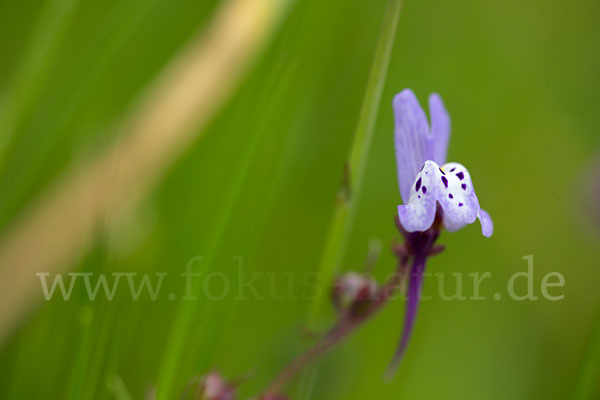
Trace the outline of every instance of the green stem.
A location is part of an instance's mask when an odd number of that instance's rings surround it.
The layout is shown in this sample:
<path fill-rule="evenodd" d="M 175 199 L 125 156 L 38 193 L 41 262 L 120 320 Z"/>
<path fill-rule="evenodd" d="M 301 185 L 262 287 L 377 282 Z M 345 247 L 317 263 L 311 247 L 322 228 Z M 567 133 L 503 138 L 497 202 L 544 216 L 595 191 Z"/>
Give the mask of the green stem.
<path fill-rule="evenodd" d="M 346 196 L 342 196 L 336 206 L 327 237 L 318 272 L 318 294 L 326 293 L 335 273 L 339 270 L 344 256 L 352 229 L 362 190 L 367 163 L 375 125 L 395 36 L 397 24 L 399 18 L 402 0 L 389 0 L 384 16 L 382 28 L 376 49 L 351 150 L 347 167 L 347 184 L 346 193 L 352 193 Z M 318 295 L 309 307 L 308 322 L 309 326 L 315 327 L 320 319 L 324 300 L 326 296 Z"/>

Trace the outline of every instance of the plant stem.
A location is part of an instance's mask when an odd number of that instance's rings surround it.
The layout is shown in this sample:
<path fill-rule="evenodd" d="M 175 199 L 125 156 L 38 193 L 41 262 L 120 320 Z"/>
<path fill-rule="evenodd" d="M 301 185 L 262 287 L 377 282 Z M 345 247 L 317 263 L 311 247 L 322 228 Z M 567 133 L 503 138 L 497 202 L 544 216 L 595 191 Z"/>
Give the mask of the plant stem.
<path fill-rule="evenodd" d="M 405 276 L 405 271 L 408 262 L 408 258 L 403 258 L 393 275 L 383 287 L 379 289 L 370 307 L 363 313 L 353 317 L 342 318 L 326 336 L 307 351 L 299 356 L 286 367 L 269 386 L 265 392 L 265 395 L 258 398 L 267 398 L 270 396 L 275 396 L 288 381 L 306 365 L 327 352 L 360 326 L 368 319 L 379 311 L 388 301 L 391 297 L 401 286 Z"/>
<path fill-rule="evenodd" d="M 409 275 L 409 295 L 406 305 L 405 321 L 401 340 L 388 369 L 388 378 L 392 375 L 399 364 L 409 341 L 415 321 L 427 258 L 443 251 L 443 246 L 434 246 L 439 236 L 442 222 L 442 211 L 438 212 L 431 228 L 424 232 L 406 232 L 396 215 L 395 220 L 396 225 L 406 242 L 402 245 L 394 245 L 393 250 L 398 260 L 398 265 L 392 276 L 375 294 L 365 310 L 355 313 L 351 312 L 354 303 L 350 304 L 347 309 L 338 309 L 338 321 L 325 337 L 289 364 L 275 379 L 268 387 L 262 396 L 257 398 L 260 400 L 280 399 L 279 394 L 284 385 L 306 365 L 327 352 L 381 309 L 398 289 L 402 287 Z M 412 260 L 412 266 L 408 274 L 409 260 Z"/>
<path fill-rule="evenodd" d="M 339 268 L 343 259 L 352 228 L 362 189 L 367 162 L 374 129 L 395 36 L 402 0 L 388 0 L 378 44 L 377 45 L 357 126 L 346 169 L 346 179 L 344 193 L 352 193 L 341 197 L 336 206 L 326 239 L 318 273 L 318 293 L 323 293 L 323 289 L 329 285 L 335 273 Z M 308 325 L 314 327 L 319 319 L 323 303 L 323 296 L 317 296 L 310 306 L 308 318 Z"/>

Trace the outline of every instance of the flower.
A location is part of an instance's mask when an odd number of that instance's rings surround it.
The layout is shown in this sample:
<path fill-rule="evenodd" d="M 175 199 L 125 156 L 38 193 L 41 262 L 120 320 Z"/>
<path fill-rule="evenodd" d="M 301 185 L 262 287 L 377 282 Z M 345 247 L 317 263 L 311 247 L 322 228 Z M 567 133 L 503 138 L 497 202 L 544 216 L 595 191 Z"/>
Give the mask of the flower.
<path fill-rule="evenodd" d="M 449 231 L 455 231 L 480 219 L 483 236 L 490 237 L 493 232 L 493 223 L 487 212 L 481 209 L 468 170 L 462 165 L 456 162 L 446 163 L 446 159 L 450 130 L 450 119 L 441 99 L 436 93 L 429 96 L 430 125 L 414 94 L 410 89 L 406 89 L 395 96 L 393 103 L 395 118 L 395 149 L 397 164 L 399 188 L 404 204 L 398 206 L 397 226 L 406 239 L 406 244 L 397 254 L 400 259 L 405 260 L 409 255 L 414 258 L 410 273 L 403 334 L 388 371 L 390 377 L 400 363 L 410 339 L 417 313 L 427 257 L 434 253 L 435 245 L 442 225 Z"/>
<path fill-rule="evenodd" d="M 453 162 L 445 164 L 450 130 L 450 122 L 449 117 L 440 97 L 433 93 L 429 98 L 431 124 L 429 128 L 426 116 L 414 94 L 410 89 L 406 89 L 395 96 L 393 103 L 395 118 L 395 150 L 397 163 L 399 187 L 404 204 L 398 206 L 398 214 L 402 227 L 408 232 L 425 231 L 431 227 L 435 219 L 439 204 L 441 208 L 443 225 L 449 231 L 455 231 L 479 219 L 482 227 L 482 234 L 487 237 L 491 236 L 493 231 L 493 223 L 487 212 L 481 209 L 468 171 L 463 165 Z"/>

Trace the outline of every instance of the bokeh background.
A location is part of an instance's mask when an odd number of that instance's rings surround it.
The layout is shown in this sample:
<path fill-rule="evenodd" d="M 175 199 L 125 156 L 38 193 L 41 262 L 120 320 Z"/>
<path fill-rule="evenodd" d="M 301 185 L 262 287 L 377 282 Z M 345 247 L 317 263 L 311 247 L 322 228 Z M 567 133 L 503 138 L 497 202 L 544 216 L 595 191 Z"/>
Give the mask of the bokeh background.
<path fill-rule="evenodd" d="M 485 240 L 476 224 L 440 238 L 448 249 L 429 263 L 429 272 L 461 273 L 492 272 L 482 288 L 486 301 L 443 301 L 439 297 L 423 302 L 409 351 L 393 382 L 382 378 L 401 331 L 404 301 L 396 301 L 286 389 L 293 399 L 541 399 L 598 398 L 598 329 L 594 330 L 600 298 L 598 199 L 589 196 L 600 150 L 600 51 L 599 2 L 590 0 L 556 1 L 528 0 L 448 2 L 444 0 L 404 1 L 379 111 L 356 219 L 343 261 L 343 270 L 361 269 L 371 241 L 380 240 L 383 248 L 374 273 L 381 279 L 395 268 L 390 245 L 399 238 L 392 221 L 400 199 L 396 181 L 391 103 L 394 94 L 409 86 L 424 104 L 433 90 L 441 94 L 453 120 L 449 159 L 464 163 L 471 172 L 481 203 L 495 221 L 494 237 Z M 276 32 L 234 93 L 205 131 L 168 170 L 158 186 L 126 219 L 98 231 L 92 245 L 71 269 L 86 272 L 168 272 L 156 302 L 143 295 L 133 302 L 127 290 L 118 290 L 114 301 L 89 300 L 80 284 L 70 300 L 42 301 L 0 345 L 0 399 L 143 399 L 148 388 L 169 380 L 168 398 L 178 398 L 191 378 L 216 368 L 229 378 L 249 375 L 239 389 L 243 399 L 257 393 L 290 359 L 310 343 L 303 331 L 310 302 L 302 293 L 302 279 L 318 268 L 365 90 L 387 2 L 301 0 L 291 2 Z M 148 84 L 186 42 L 211 19 L 220 2 L 212 0 L 4 1 L 0 2 L 0 91 L 19 111 L 17 117 L 0 119 L 3 135 L 12 134 L 0 168 L 0 235 L 7 236 L 12 225 L 60 174 L 114 142 L 113 130 Z M 207 271 L 222 272 L 235 281 L 241 269 L 244 274 L 262 273 L 255 286 L 263 298 L 237 299 L 234 292 L 223 299 L 193 301 L 193 320 L 186 327 L 172 325 L 182 302 L 168 300 L 167 293 L 183 294 L 185 281 L 178 276 L 195 256 L 204 256 Z M 565 287 L 551 290 L 566 297 L 560 301 L 492 300 L 492 293 L 505 293 L 510 275 L 527 269 L 526 255 L 534 255 L 534 288 L 538 296 L 543 275 L 556 270 L 565 276 Z M 172 335 L 181 337 L 181 356 L 170 355 Z M 292 281 L 294 296 L 276 299 L 271 292 L 289 293 Z M 425 293 L 434 295 L 438 287 L 425 282 Z M 219 278 L 211 287 L 219 294 Z"/>

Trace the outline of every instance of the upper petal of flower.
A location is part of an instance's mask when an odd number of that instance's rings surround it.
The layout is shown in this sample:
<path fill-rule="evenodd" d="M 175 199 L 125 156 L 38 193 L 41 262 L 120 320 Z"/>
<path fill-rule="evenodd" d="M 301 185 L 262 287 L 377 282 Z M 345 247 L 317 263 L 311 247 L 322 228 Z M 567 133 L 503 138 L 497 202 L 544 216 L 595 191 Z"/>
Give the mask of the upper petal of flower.
<path fill-rule="evenodd" d="M 450 121 L 449 116 L 443 103 L 441 98 L 438 94 L 434 93 L 429 96 L 429 109 L 431 124 L 431 128 L 432 152 L 433 150 L 432 160 L 441 165 L 445 163 L 446 161 L 450 132 Z"/>
<path fill-rule="evenodd" d="M 405 89 L 394 97 L 393 105 L 395 118 L 395 149 L 400 192 L 405 204 L 407 204 L 410 196 L 410 187 L 413 182 L 414 178 L 425 161 L 432 160 L 439 164 L 445 163 L 449 137 L 450 123 L 448 114 L 439 95 L 433 93 L 429 99 L 429 105 L 431 117 L 431 130 L 428 123 L 426 115 L 413 92 L 409 89 Z"/>
<path fill-rule="evenodd" d="M 394 97 L 393 104 L 395 119 L 395 150 L 397 165 L 399 187 L 404 203 L 407 203 L 410 195 L 410 187 L 422 164 L 427 160 L 432 158 L 432 152 L 428 142 L 429 128 L 425 114 L 414 94 L 410 89 L 405 89 Z"/>

